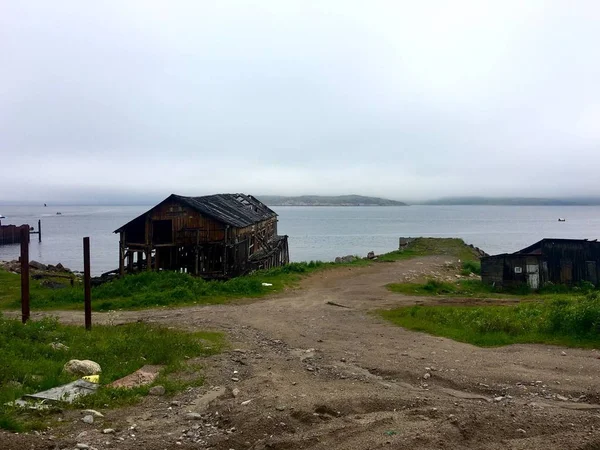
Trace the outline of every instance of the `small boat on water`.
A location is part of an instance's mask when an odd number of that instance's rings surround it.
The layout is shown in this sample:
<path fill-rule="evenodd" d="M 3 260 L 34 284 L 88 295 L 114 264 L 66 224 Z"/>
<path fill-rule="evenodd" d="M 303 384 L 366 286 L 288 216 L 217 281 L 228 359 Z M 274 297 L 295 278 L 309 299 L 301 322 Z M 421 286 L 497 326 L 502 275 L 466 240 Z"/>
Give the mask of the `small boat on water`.
<path fill-rule="evenodd" d="M 62 215 L 62 213 L 60 212 L 56 212 L 56 215 Z"/>
<path fill-rule="evenodd" d="M 1 214 L 0 215 L 0 219 L 2 219 L 7 218 Z"/>
<path fill-rule="evenodd" d="M 564 218 L 558 218 L 558 222 L 566 222 L 566 219 Z"/>

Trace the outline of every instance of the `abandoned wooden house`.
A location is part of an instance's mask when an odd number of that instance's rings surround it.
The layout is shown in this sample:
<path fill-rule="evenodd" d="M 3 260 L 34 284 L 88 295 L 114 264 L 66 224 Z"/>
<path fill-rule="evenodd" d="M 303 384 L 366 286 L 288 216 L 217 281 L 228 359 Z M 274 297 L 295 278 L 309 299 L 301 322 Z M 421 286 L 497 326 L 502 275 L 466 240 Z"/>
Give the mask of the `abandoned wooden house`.
<path fill-rule="evenodd" d="M 208 278 L 228 278 L 245 274 L 253 270 L 262 269 L 283 265 L 289 263 L 288 236 L 278 236 L 277 231 L 278 215 L 253 196 L 241 194 L 221 194 L 198 197 L 188 197 L 172 194 L 154 207 L 114 231 L 120 234 L 119 253 L 119 274 L 143 270 L 171 270 L 184 272 Z"/>
<path fill-rule="evenodd" d="M 600 242 L 586 240 L 564 239 L 544 239 L 532 245 L 512 254 L 502 254 L 481 258 L 481 276 L 484 283 L 503 288 L 521 286 L 528 286 L 535 291 L 548 283 L 574 285 L 585 281 L 598 285 L 598 269 L 600 265 Z"/>

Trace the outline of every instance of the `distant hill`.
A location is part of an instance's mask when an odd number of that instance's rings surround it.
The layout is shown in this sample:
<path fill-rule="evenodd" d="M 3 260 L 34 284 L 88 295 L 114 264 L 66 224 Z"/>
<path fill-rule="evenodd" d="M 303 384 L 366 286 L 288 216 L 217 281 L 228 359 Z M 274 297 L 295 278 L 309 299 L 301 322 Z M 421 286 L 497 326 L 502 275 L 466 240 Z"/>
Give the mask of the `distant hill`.
<path fill-rule="evenodd" d="M 374 197 L 370 197 L 355 195 L 331 196 L 319 196 L 315 195 L 295 196 L 270 196 L 266 195 L 256 197 L 261 201 L 270 206 L 407 206 L 405 203 L 392 200 Z"/>
<path fill-rule="evenodd" d="M 564 198 L 560 199 L 552 198 L 531 198 L 509 197 L 494 198 L 492 197 L 448 197 L 421 203 L 428 205 L 497 205 L 520 206 L 553 206 L 600 205 L 600 198 Z"/>

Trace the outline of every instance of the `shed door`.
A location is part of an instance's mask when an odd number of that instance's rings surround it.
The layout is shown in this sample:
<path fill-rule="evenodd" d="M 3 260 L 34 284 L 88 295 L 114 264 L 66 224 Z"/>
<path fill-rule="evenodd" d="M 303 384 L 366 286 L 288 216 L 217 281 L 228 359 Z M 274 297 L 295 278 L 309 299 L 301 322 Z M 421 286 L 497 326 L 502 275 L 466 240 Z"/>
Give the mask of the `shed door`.
<path fill-rule="evenodd" d="M 587 275 L 587 276 L 586 280 L 590 282 L 595 285 L 597 285 L 598 278 L 597 275 L 597 265 L 596 261 L 586 261 Z"/>
<path fill-rule="evenodd" d="M 531 289 L 536 290 L 539 288 L 539 265 L 537 264 L 529 264 L 526 266 L 527 272 L 527 281 L 528 285 Z"/>
<path fill-rule="evenodd" d="M 560 279 L 561 283 L 571 283 L 571 282 L 573 278 L 573 266 L 571 261 L 569 260 L 561 260 L 560 275 Z"/>

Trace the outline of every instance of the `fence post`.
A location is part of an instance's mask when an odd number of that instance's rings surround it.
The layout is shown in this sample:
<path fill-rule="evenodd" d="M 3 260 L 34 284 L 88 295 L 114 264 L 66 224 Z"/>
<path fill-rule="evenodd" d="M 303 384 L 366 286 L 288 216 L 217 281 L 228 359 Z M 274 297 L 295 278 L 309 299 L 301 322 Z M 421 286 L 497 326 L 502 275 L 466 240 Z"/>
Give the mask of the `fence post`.
<path fill-rule="evenodd" d="M 29 226 L 24 227 L 21 227 L 20 234 L 21 253 L 20 257 L 21 269 L 21 296 L 22 318 L 22 322 L 25 323 L 30 319 L 30 297 L 29 268 Z"/>
<path fill-rule="evenodd" d="M 85 326 L 86 330 L 91 330 L 92 325 L 91 312 L 91 285 L 90 262 L 90 237 L 83 237 L 84 263 L 84 298 L 85 320 Z"/>

